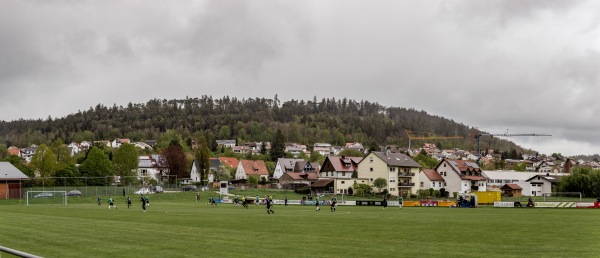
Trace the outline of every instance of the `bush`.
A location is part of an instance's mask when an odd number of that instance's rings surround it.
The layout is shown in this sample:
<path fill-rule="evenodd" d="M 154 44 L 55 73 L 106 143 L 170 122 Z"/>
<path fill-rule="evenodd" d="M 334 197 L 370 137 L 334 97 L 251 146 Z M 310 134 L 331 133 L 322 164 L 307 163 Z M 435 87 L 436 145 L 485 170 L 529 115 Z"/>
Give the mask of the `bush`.
<path fill-rule="evenodd" d="M 299 189 L 295 189 L 294 192 L 298 194 L 309 194 L 310 192 L 310 188 L 297 188 Z"/>

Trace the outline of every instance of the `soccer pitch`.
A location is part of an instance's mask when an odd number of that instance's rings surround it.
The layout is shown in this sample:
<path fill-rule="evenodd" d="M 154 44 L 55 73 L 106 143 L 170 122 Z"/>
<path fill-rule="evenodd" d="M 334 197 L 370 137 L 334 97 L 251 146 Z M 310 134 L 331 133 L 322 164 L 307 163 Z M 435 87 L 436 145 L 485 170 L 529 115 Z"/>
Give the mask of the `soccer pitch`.
<path fill-rule="evenodd" d="M 172 200 L 168 198 L 153 198 L 147 212 L 143 213 L 137 195 L 130 209 L 125 206 L 123 197 L 116 198 L 117 209 L 108 209 L 105 197 L 101 206 L 97 206 L 94 197 L 87 197 L 74 201 L 69 200 L 69 205 L 6 205 L 0 202 L 0 245 L 45 257 L 426 257 L 598 257 L 600 252 L 600 210 L 590 209 L 490 208 L 462 209 L 434 207 L 406 207 L 401 210 L 397 208 L 339 206 L 336 212 L 330 212 L 326 205 L 318 213 L 313 206 L 274 206 L 275 214 L 267 214 L 264 206 L 236 207 L 232 204 L 206 205 L 204 200 L 198 204 L 194 200 Z"/>

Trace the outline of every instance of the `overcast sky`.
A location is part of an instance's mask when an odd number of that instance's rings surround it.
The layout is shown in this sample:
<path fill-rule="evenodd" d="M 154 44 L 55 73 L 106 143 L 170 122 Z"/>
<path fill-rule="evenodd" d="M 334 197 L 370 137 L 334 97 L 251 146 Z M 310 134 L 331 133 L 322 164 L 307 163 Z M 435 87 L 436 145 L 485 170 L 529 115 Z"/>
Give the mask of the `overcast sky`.
<path fill-rule="evenodd" d="M 346 98 L 378 102 L 385 106 L 415 108 L 493 133 L 547 133 L 553 137 L 512 137 L 507 139 L 545 154 L 560 153 L 567 155 L 600 153 L 600 100 L 600 1 L 529 0 L 375 1 L 328 0 L 252 1 L 225 0 L 203 1 L 84 1 L 58 0 L 38 1 L 0 0 L 0 120 L 62 117 L 101 103 L 108 106 L 144 103 L 153 98 L 168 99 L 210 95 L 218 99 L 226 95 L 241 98 L 265 97 L 272 98 L 277 94 L 280 99 Z"/>

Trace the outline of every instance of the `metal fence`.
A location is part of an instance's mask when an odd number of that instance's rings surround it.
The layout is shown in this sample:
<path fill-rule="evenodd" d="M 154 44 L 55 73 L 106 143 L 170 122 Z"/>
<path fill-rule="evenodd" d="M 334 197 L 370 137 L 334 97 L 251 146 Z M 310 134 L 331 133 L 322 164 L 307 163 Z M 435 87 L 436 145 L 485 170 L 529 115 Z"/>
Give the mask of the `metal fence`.
<path fill-rule="evenodd" d="M 181 191 L 181 186 L 176 181 L 171 184 L 167 181 L 150 183 L 137 177 L 121 178 L 120 182 L 115 182 L 112 177 L 47 177 L 45 178 L 34 178 L 27 181 L 23 181 L 23 193 L 30 191 L 64 191 L 68 192 L 74 190 L 81 192 L 81 196 L 114 195 L 114 196 L 135 194 L 139 191 L 143 189 L 154 191 L 158 185 L 165 191 Z"/>

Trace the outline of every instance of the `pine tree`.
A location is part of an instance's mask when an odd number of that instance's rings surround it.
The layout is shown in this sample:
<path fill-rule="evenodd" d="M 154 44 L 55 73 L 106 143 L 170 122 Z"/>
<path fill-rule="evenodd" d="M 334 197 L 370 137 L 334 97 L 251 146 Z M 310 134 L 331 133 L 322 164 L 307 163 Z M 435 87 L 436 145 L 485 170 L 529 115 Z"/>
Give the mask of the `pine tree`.
<path fill-rule="evenodd" d="M 272 142 L 270 154 L 272 162 L 276 162 L 279 158 L 281 158 L 285 157 L 285 141 L 284 136 L 281 130 L 279 128 L 276 133 Z"/>

